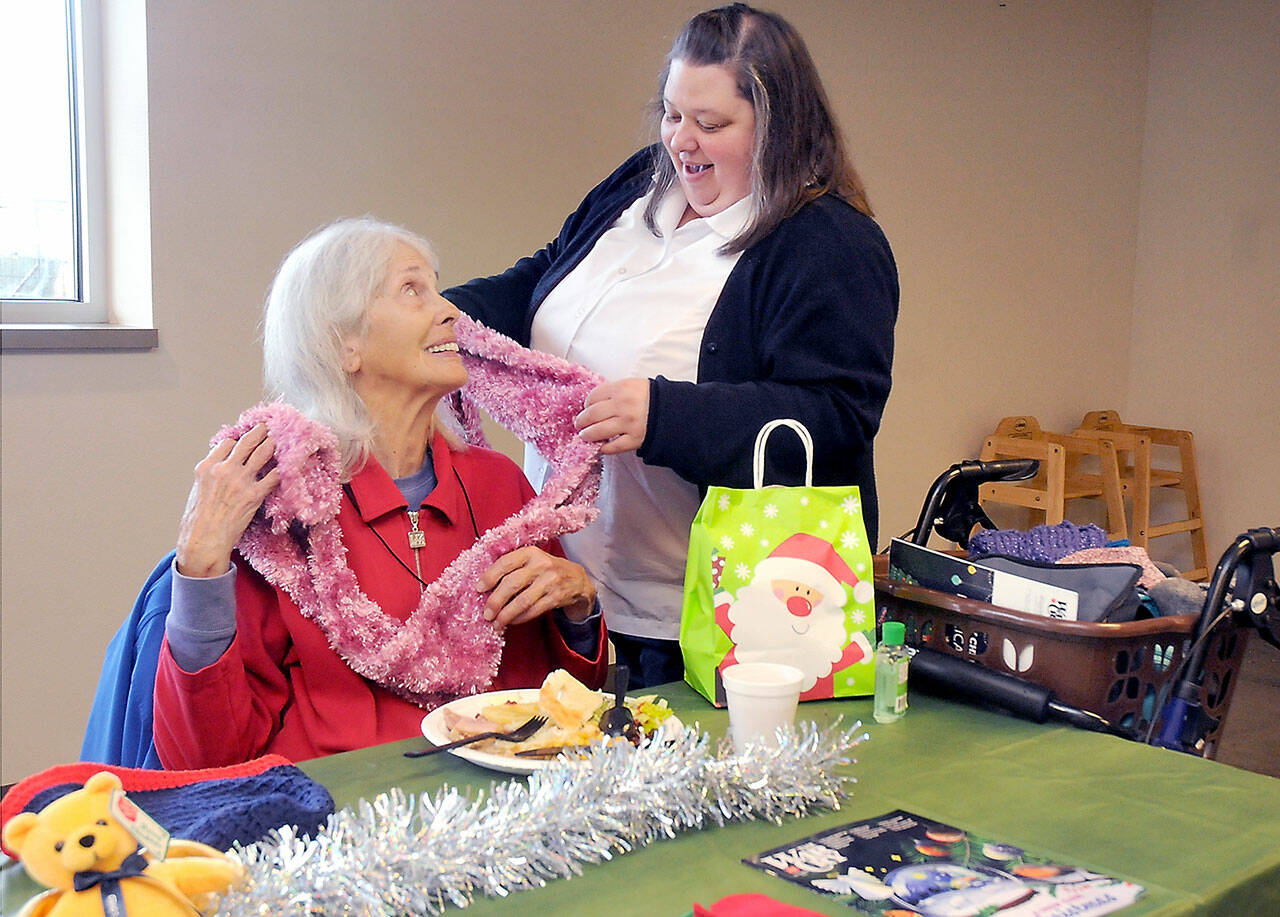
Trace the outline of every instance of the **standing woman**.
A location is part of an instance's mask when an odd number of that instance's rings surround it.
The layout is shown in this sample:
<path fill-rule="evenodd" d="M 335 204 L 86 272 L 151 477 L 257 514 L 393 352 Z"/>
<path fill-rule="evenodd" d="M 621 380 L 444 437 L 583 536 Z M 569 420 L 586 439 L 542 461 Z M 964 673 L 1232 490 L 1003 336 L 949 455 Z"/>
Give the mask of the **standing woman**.
<path fill-rule="evenodd" d="M 812 60 L 800 36 L 782 17 L 737 3 L 698 14 L 683 28 L 667 57 L 653 111 L 661 142 L 632 156 L 591 192 L 545 248 L 499 275 L 472 281 L 443 294 L 470 315 L 526 344 L 584 365 L 610 380 L 593 391 L 576 423 L 584 440 L 605 442 L 606 468 L 597 523 L 561 542 L 594 579 L 618 659 L 630 665 L 633 688 L 677 679 L 684 675 L 678 641 L 689 528 L 706 485 L 750 487 L 752 443 L 761 426 L 777 417 L 797 418 L 815 438 L 814 484 L 859 484 L 868 537 L 876 543 L 877 514 L 872 445 L 889 391 L 899 283 L 890 246 L 872 217 L 861 180 L 850 160 Z M 770 447 L 771 481 L 799 482 L 805 460 L 799 445 L 779 437 Z M 525 469 L 536 487 L 546 471 L 536 455 L 528 457 Z"/>

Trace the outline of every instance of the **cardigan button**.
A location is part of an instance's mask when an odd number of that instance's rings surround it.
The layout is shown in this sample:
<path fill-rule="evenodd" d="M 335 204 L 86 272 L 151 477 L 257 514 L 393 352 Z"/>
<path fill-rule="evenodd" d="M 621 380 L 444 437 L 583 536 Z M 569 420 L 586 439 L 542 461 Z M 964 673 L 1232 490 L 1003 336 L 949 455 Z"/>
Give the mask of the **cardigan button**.
<path fill-rule="evenodd" d="M 710 354 L 715 354 L 718 350 L 718 344 L 714 342 L 708 342 L 705 346 L 705 351 Z"/>

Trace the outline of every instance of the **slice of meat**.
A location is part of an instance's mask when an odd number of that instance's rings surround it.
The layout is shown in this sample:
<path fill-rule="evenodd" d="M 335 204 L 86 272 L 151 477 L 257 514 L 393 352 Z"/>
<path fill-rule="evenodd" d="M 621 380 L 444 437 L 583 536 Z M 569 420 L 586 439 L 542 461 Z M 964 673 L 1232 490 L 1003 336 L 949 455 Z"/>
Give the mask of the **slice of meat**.
<path fill-rule="evenodd" d="M 459 738 L 466 738 L 488 732 L 501 731 L 497 724 L 477 714 L 470 717 L 464 717 L 446 708 L 443 712 L 443 723 L 448 731 Z"/>

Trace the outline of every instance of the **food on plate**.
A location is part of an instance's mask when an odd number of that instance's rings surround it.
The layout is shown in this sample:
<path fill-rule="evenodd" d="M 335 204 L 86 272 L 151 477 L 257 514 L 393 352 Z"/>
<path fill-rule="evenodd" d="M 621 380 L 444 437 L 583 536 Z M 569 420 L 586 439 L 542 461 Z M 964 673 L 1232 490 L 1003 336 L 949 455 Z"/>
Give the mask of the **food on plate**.
<path fill-rule="evenodd" d="M 603 698 L 600 692 L 592 691 L 565 670 L 559 669 L 547 674 L 539 693 L 539 704 L 557 726 L 570 730 L 581 728 L 601 706 Z"/>
<path fill-rule="evenodd" d="M 510 701 L 488 704 L 472 716 L 463 716 L 446 707 L 442 711 L 444 725 L 452 739 L 466 738 L 486 732 L 510 731 L 536 715 L 547 716 L 547 724 L 530 738 L 522 742 L 483 740 L 469 747 L 489 753 L 514 757 L 518 752 L 552 748 L 585 746 L 605 738 L 598 725 L 602 713 L 613 705 L 612 699 L 588 688 L 563 669 L 550 672 L 539 689 L 536 701 Z M 672 713 L 665 700 L 652 695 L 625 699 L 644 736 L 651 736 Z"/>

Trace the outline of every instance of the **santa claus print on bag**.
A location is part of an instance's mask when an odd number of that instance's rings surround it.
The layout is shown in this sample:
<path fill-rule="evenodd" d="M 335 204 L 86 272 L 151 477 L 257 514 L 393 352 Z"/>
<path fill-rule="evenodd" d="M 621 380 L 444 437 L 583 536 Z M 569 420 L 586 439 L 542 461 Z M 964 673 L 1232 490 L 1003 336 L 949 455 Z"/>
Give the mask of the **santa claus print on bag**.
<path fill-rule="evenodd" d="M 680 640 L 687 682 L 716 705 L 725 704 L 720 673 L 734 663 L 763 661 L 790 664 L 804 672 L 801 700 L 871 695 L 874 687 L 873 649 L 875 612 L 870 549 L 866 538 L 857 486 L 758 487 L 742 489 L 711 486 L 691 526 Z"/>
<path fill-rule="evenodd" d="M 829 541 L 806 533 L 795 533 L 755 566 L 751 581 L 734 595 L 724 590 L 715 594 L 715 621 L 735 644 L 718 666 L 720 670 L 739 662 L 770 662 L 790 664 L 803 671 L 802 697 L 832 697 L 833 671 L 871 662 L 872 646 L 866 634 L 859 629 L 850 634 L 846 628 L 846 606 L 851 598 L 858 605 L 873 601 L 873 584 L 857 576 Z"/>

